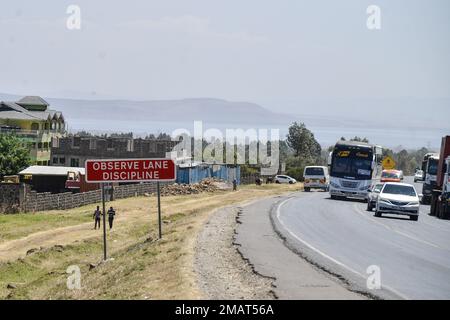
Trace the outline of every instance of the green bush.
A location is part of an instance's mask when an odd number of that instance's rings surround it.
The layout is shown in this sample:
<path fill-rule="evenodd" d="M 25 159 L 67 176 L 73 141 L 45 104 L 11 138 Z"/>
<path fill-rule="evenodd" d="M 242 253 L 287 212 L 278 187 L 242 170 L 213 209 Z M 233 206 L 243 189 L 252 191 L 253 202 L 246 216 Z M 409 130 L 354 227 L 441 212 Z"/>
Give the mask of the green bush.
<path fill-rule="evenodd" d="M 14 135 L 10 134 L 0 134 L 0 177 L 7 175 L 13 175 L 17 173 L 30 165 L 30 159 L 29 150 L 25 148 L 23 143 L 21 139 Z"/>

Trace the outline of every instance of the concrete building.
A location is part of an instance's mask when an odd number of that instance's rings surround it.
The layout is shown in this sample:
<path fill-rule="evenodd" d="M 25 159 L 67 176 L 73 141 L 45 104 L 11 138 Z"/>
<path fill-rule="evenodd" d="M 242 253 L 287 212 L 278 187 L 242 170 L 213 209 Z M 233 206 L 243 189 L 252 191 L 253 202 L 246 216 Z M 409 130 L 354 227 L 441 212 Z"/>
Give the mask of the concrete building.
<path fill-rule="evenodd" d="M 27 145 L 30 151 L 30 156 L 33 164 L 42 165 L 49 165 L 50 162 L 51 142 L 53 138 L 64 137 L 66 130 L 66 125 L 65 120 L 61 112 L 49 108 L 49 104 L 43 99 L 37 96 L 27 96 L 16 102 L 0 102 L 0 133 L 13 133 L 20 137 Z"/>
<path fill-rule="evenodd" d="M 56 166 L 84 167 L 86 159 L 133 158 L 164 158 L 169 151 L 170 153 L 177 142 L 169 140 L 148 139 L 120 137 L 107 137 L 89 136 L 85 137 L 75 136 L 69 136 L 53 140 L 51 149 L 52 155 L 51 165 Z"/>

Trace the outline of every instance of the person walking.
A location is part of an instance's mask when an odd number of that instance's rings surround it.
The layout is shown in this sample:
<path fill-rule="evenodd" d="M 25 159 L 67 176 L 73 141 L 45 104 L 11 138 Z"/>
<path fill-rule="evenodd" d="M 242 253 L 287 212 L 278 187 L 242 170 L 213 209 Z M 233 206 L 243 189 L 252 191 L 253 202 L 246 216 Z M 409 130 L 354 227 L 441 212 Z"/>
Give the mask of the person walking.
<path fill-rule="evenodd" d="M 97 230 L 97 225 L 98 223 L 98 227 L 100 230 L 100 226 L 101 216 L 102 214 L 100 210 L 99 206 L 96 207 L 98 208 L 94 211 L 93 218 L 95 221 L 94 231 L 96 228 Z"/>
<path fill-rule="evenodd" d="M 115 216 L 115 211 L 112 206 L 111 208 L 110 206 L 110 208 L 107 213 L 108 215 L 108 219 L 110 230 L 112 229 L 113 225 L 114 218 Z"/>

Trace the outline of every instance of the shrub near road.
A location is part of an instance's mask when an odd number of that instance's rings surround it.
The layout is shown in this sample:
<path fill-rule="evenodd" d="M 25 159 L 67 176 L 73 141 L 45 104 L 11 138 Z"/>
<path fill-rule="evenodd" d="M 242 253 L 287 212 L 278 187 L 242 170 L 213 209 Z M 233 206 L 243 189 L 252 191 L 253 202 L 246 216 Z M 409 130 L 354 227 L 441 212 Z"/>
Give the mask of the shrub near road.
<path fill-rule="evenodd" d="M 0 298 L 25 299 L 94 299 L 189 299 L 202 298 L 203 294 L 197 286 L 196 279 L 193 269 L 194 244 L 198 233 L 214 209 L 228 205 L 249 201 L 258 198 L 298 190 L 300 185 L 264 185 L 262 186 L 241 186 L 238 191 L 220 191 L 190 195 L 168 196 L 162 198 L 163 222 L 163 240 L 157 241 L 156 199 L 152 197 L 142 197 L 117 200 L 112 203 L 117 212 L 115 228 L 108 235 L 108 253 L 114 260 L 99 264 L 102 255 L 101 232 L 93 230 L 92 214 L 95 205 L 63 211 L 46 212 L 35 214 L 39 219 L 24 215 L 1 216 L 0 229 L 9 235 L 0 239 Z M 68 290 L 66 285 L 68 275 L 65 270 L 72 265 L 80 266 L 81 274 L 81 290 Z M 63 223 L 58 217 L 65 217 L 67 224 Z"/>

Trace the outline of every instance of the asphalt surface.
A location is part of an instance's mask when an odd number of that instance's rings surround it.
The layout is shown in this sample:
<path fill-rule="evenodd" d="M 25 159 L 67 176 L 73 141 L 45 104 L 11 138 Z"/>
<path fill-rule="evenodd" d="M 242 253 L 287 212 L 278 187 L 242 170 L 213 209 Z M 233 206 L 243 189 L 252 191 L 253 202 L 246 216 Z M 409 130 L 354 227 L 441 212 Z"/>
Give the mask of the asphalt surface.
<path fill-rule="evenodd" d="M 273 293 L 277 298 L 305 300 L 310 299 L 366 299 L 364 295 L 349 291 L 346 285 L 332 276 L 320 269 L 315 267 L 300 256 L 288 248 L 274 230 L 269 213 L 277 202 L 286 198 L 284 196 L 256 201 L 239 209 L 234 242 L 242 256 L 247 260 L 254 271 L 266 279 L 271 279 Z M 219 269 L 215 268 L 216 274 Z"/>
<path fill-rule="evenodd" d="M 382 298 L 427 299 L 450 299 L 450 221 L 428 216 L 429 206 L 422 205 L 420 209 L 419 221 L 411 221 L 407 216 L 385 215 L 377 219 L 372 212 L 366 211 L 367 204 L 356 200 L 331 200 L 327 192 L 300 192 L 276 202 L 272 210 L 273 225 L 288 246 L 293 250 L 303 255 L 313 263 L 319 265 L 329 272 L 342 277 L 360 291 L 366 292 Z M 367 269 L 371 266 L 379 267 L 382 290 L 367 287 L 367 279 L 372 271 Z M 422 190 L 421 184 L 415 184 L 419 194 Z M 405 182 L 411 183 L 412 177 L 405 177 Z"/>

